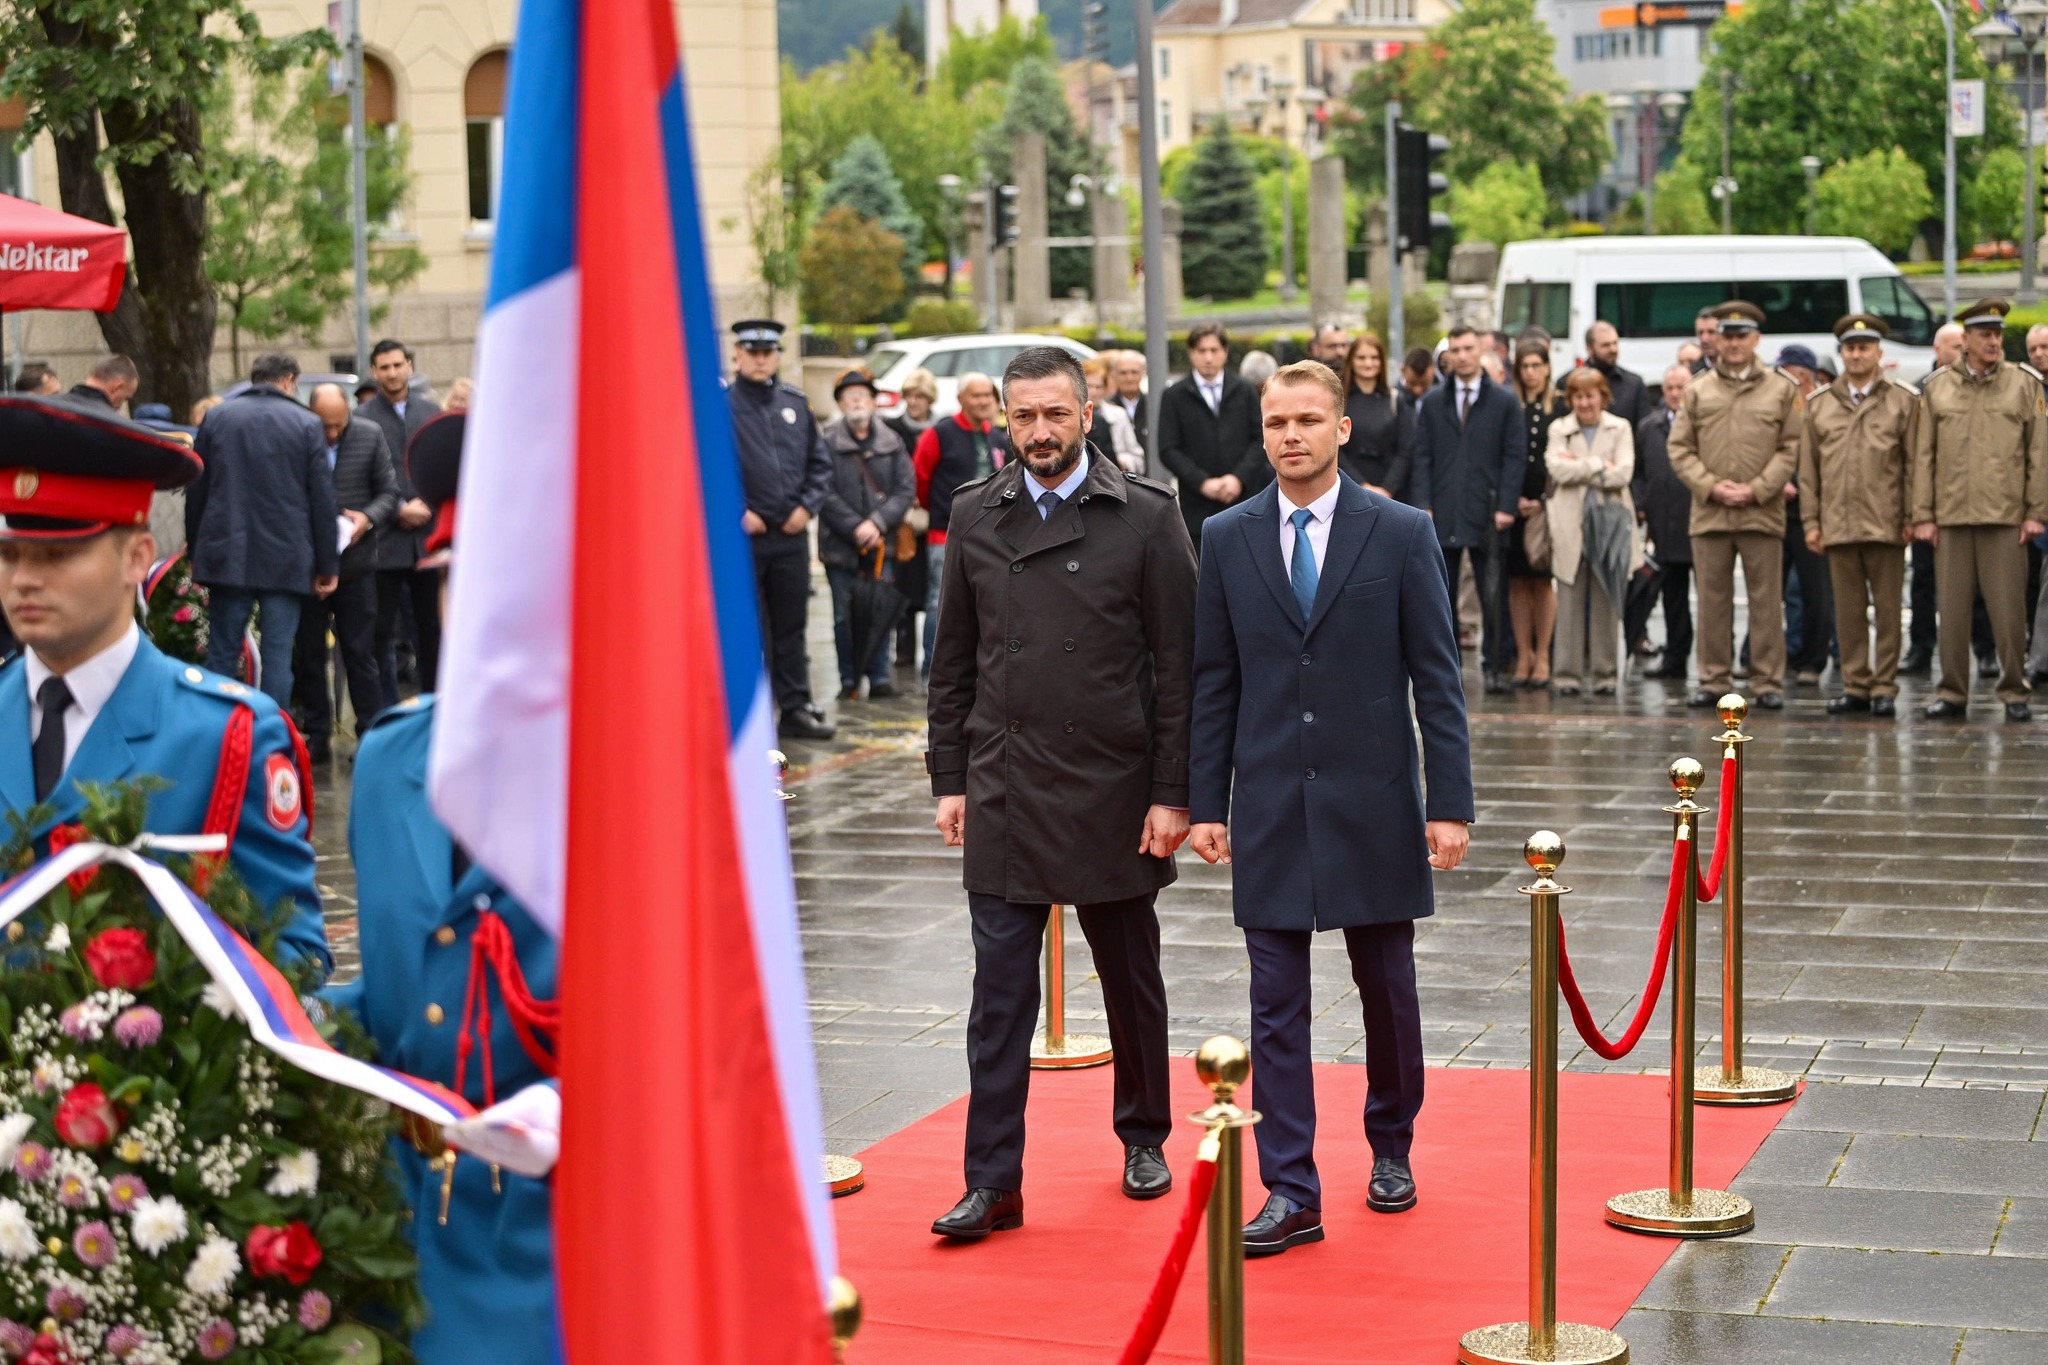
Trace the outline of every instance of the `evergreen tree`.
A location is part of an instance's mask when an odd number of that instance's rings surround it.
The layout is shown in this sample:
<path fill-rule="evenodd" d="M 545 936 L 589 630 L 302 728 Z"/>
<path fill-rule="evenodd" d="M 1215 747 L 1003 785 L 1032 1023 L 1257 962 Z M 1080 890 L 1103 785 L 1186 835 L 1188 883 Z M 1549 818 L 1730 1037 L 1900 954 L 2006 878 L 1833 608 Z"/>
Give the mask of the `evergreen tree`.
<path fill-rule="evenodd" d="M 1251 163 L 1223 120 L 1218 119 L 1180 178 L 1183 286 L 1190 298 L 1231 299 L 1248 297 L 1263 287 L 1269 249 Z"/>
<path fill-rule="evenodd" d="M 1028 131 L 1044 135 L 1047 176 L 1048 229 L 1051 236 L 1090 236 L 1090 215 L 1086 200 L 1077 208 L 1065 201 L 1073 176 L 1080 174 L 1099 179 L 1104 173 L 1094 152 L 1074 120 L 1057 73 L 1051 62 L 1035 56 L 1019 61 L 1012 70 L 1007 89 L 1003 119 L 984 136 L 981 155 L 1000 184 L 1011 181 L 1013 137 Z M 1050 253 L 1051 293 L 1059 299 L 1073 290 L 1092 288 L 1092 263 L 1087 248 L 1054 248 Z"/>
<path fill-rule="evenodd" d="M 921 64 L 924 60 L 925 35 L 921 16 L 908 0 L 903 0 L 890 27 L 890 35 L 899 48 L 909 57 Z"/>
<path fill-rule="evenodd" d="M 818 199 L 821 212 L 843 205 L 896 237 L 903 245 L 904 292 L 914 295 L 918 282 L 918 270 L 923 257 L 923 229 L 920 220 L 910 207 L 881 143 L 871 135 L 862 134 L 853 139 L 835 161 Z"/>

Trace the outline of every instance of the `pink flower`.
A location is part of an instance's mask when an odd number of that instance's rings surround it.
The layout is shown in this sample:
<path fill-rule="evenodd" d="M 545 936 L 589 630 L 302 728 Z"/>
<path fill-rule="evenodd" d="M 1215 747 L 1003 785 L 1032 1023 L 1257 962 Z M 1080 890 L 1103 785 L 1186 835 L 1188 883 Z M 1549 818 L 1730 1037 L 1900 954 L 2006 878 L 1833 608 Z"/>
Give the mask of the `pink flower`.
<path fill-rule="evenodd" d="M 99 1037 L 87 1014 L 87 1007 L 83 1001 L 64 1010 L 59 1019 L 60 1027 L 64 1034 L 76 1041 L 92 1041 Z"/>
<path fill-rule="evenodd" d="M 160 1039 L 163 1029 L 163 1020 L 157 1009 L 139 1004 L 124 1011 L 114 1020 L 113 1031 L 115 1039 L 131 1049 L 151 1046 Z"/>
<path fill-rule="evenodd" d="M 198 1351 L 202 1358 L 208 1360 L 218 1360 L 223 1358 L 235 1348 L 237 1337 L 234 1327 L 224 1319 L 215 1318 L 201 1328 L 198 1337 Z"/>
<path fill-rule="evenodd" d="M 51 1288 L 44 1304 L 51 1315 L 64 1322 L 75 1321 L 83 1315 L 86 1305 L 82 1296 L 76 1291 L 65 1285 L 58 1285 Z"/>
<path fill-rule="evenodd" d="M 297 1322 L 309 1332 L 318 1332 L 328 1326 L 332 1319 L 332 1305 L 328 1296 L 317 1290 L 308 1290 L 300 1299 L 297 1309 Z"/>
<path fill-rule="evenodd" d="M 103 1268 L 114 1260 L 118 1250 L 112 1231 L 104 1221 L 94 1220 L 80 1226 L 74 1235 L 73 1248 L 82 1263 L 92 1268 Z"/>
<path fill-rule="evenodd" d="M 33 1329 L 21 1323 L 11 1320 L 0 1320 L 0 1351 L 10 1358 L 18 1358 L 26 1354 L 33 1347 L 36 1335 Z"/>
<path fill-rule="evenodd" d="M 58 1202 L 65 1207 L 75 1209 L 91 1207 L 97 1200 L 92 1185 L 75 1173 L 65 1175 L 59 1183 Z"/>
<path fill-rule="evenodd" d="M 188 623 L 194 619 L 195 613 L 192 607 L 188 605 L 183 605 L 175 609 L 172 614 L 173 621 L 181 624 Z"/>
<path fill-rule="evenodd" d="M 145 1184 L 138 1176 L 131 1174 L 120 1174 L 109 1180 L 107 1200 L 108 1205 L 115 1213 L 130 1213 L 139 1200 L 147 1197 L 149 1192 Z"/>
<path fill-rule="evenodd" d="M 117 1358 L 125 1358 L 146 1344 L 146 1339 L 141 1331 L 131 1325 L 123 1324 L 115 1327 L 108 1332 L 104 1343 L 107 1351 Z"/>
<path fill-rule="evenodd" d="M 17 1176 L 24 1180 L 38 1181 L 46 1177 L 51 1171 L 53 1160 L 51 1153 L 39 1143 L 31 1141 L 23 1143 L 17 1152 L 14 1163 Z"/>

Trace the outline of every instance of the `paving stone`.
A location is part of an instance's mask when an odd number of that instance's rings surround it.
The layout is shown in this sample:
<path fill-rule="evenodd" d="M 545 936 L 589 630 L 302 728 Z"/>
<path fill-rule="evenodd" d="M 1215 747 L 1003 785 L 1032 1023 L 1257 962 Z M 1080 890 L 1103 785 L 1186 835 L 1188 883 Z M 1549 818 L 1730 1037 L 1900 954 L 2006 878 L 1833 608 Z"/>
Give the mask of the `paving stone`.
<path fill-rule="evenodd" d="M 2048 1197 L 2048 1143 L 1941 1137 L 1902 1137 L 1880 1134 L 1856 1135 L 1833 1183 L 1874 1189 L 1973 1192 L 2003 1195 Z"/>
<path fill-rule="evenodd" d="M 1637 1309 L 1625 1316 L 1618 1329 L 1629 1343 L 1632 1365 L 1836 1365 L 1953 1365 L 1959 1333 L 1951 1328 L 1905 1326 Z"/>
<path fill-rule="evenodd" d="M 1826 1185 L 1832 1180 L 1850 1144 L 1851 1134 L 1792 1129 L 1782 1121 L 1741 1170 L 1738 1180 L 1751 1179 L 1777 1185 Z M 1808 1086 L 1809 1094 L 1817 1087 Z"/>
<path fill-rule="evenodd" d="M 1745 1314 L 1757 1314 L 1781 1271 L 1788 1253 L 1786 1247 L 1743 1239 L 1681 1243 L 1640 1296 L 1637 1307 L 1686 1310 L 1691 1312 Z"/>
<path fill-rule="evenodd" d="M 1764 1308 L 1765 1314 L 1810 1318 L 1856 1319 L 1862 1321 L 2048 1331 L 2048 1295 L 2043 1295 L 2044 1267 L 2030 1260 L 1984 1256 L 1951 1256 L 1912 1251 L 1865 1251 L 1818 1247 L 1795 1247 Z"/>
<path fill-rule="evenodd" d="M 1966 1331 L 1955 1365 L 2039 1365 L 2048 1359 L 2048 1334 L 2012 1332 L 1978 1328 L 1972 1328 Z"/>
<path fill-rule="evenodd" d="M 1994 1249 L 1995 1255 L 2048 1258 L 2048 1199 L 2040 1198 L 2015 1197 L 2008 1200 L 2005 1216 Z"/>
<path fill-rule="evenodd" d="M 2008 1204 L 2003 1195 L 1778 1184 L 1753 1179 L 1746 1173 L 1733 1182 L 1732 1190 L 1750 1199 L 1756 1210 L 1756 1229 L 1742 1239 L 1773 1244 L 1989 1254 Z"/>
<path fill-rule="evenodd" d="M 1946 1095 L 1911 1091 L 1851 1089 L 1809 1084 L 1782 1124 L 1783 1128 L 1924 1136 L 1978 1137 L 2024 1139 L 2032 1135 L 2043 1107 L 2039 1097 L 2001 1094 Z"/>

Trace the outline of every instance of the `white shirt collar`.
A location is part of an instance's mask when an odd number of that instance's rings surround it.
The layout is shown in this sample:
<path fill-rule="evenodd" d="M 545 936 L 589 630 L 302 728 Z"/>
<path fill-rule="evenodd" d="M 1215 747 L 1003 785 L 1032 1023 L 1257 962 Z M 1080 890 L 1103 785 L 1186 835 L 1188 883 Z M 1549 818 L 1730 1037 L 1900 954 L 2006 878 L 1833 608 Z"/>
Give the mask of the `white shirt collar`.
<path fill-rule="evenodd" d="M 89 728 L 114 693 L 139 649 L 140 633 L 132 620 L 124 634 L 111 646 L 62 675 L 72 695 L 72 704 L 65 712 L 67 766 Z M 30 700 L 31 738 L 40 730 L 42 718 L 36 697 L 44 682 L 56 675 L 32 647 L 25 651 L 25 680 Z"/>
<path fill-rule="evenodd" d="M 1197 372 L 1195 376 L 1199 385 L 1205 389 L 1220 390 L 1224 382 L 1225 372 L 1220 371 L 1212 378 L 1204 378 Z"/>
<path fill-rule="evenodd" d="M 1332 517 L 1341 488 L 1341 479 L 1304 507 L 1310 512 L 1313 521 L 1319 523 L 1326 522 Z M 1303 510 L 1302 505 L 1294 503 L 1283 488 L 1277 490 L 1282 509 L 1282 520 L 1290 522 L 1295 510 Z"/>
<path fill-rule="evenodd" d="M 1086 477 L 1089 467 L 1089 453 L 1084 445 L 1079 461 L 1061 483 L 1049 490 L 1026 470 L 1026 476 L 1030 484 L 1029 493 L 1035 505 L 1044 492 L 1050 491 L 1057 494 L 1062 505 L 1072 497 Z"/>

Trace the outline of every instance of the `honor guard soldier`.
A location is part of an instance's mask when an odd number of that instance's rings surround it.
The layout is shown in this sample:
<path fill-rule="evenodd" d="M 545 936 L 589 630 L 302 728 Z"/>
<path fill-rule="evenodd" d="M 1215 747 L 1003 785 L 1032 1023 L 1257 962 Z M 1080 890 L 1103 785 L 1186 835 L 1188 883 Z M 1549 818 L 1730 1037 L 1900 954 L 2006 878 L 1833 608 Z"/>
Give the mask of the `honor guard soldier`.
<path fill-rule="evenodd" d="M 831 478 L 832 458 L 802 389 L 777 380 L 783 323 L 772 319 L 751 319 L 734 323 L 735 346 L 728 394 L 740 462 L 745 503 L 743 526 L 751 540 L 768 666 L 782 737 L 818 740 L 831 739 L 836 729 L 812 701 L 805 638 L 810 587 L 810 525 L 823 503 Z"/>
<path fill-rule="evenodd" d="M 0 396 L 0 604 L 24 652 L 0 670 L 0 808 L 21 817 L 39 811 L 31 828 L 39 853 L 63 844 L 85 809 L 84 786 L 155 776 L 168 785 L 149 794 L 145 829 L 159 835 L 223 834 L 229 861 L 257 901 L 268 907 L 287 901 L 292 911 L 279 930 L 278 949 L 286 960 L 310 959 L 322 974 L 331 966 L 315 882 L 304 746 L 275 703 L 255 689 L 168 657 L 143 636 L 136 622 L 137 591 L 158 552 L 148 524 L 152 493 L 190 485 L 202 467 L 192 450 L 121 416 L 102 402 L 12 394 Z"/>
<path fill-rule="evenodd" d="M 458 1091 L 480 1108 L 506 1100 L 500 1112 L 529 1098 L 551 1106 L 554 1069 L 556 942 L 482 867 L 473 864 L 430 809 L 426 787 L 434 698 L 422 695 L 383 711 L 364 738 L 355 765 L 349 839 L 357 876 L 362 977 L 327 994 L 331 1003 L 354 1012 L 376 1042 L 379 1062 Z M 424 1125 L 411 1124 L 411 1143 L 395 1143 L 429 1317 L 409 1343 L 423 1365 L 542 1365 L 558 1358 L 549 1183 L 455 1155 Z M 455 488 L 465 416 L 444 413 L 416 431 L 408 453 L 410 482 L 439 515 L 425 546 L 430 558 L 452 539 Z"/>
<path fill-rule="evenodd" d="M 1830 714 L 1894 715 L 1901 650 L 1905 546 L 1910 537 L 1907 497 L 1918 408 L 1916 395 L 1882 375 L 1881 347 L 1889 332 L 1885 321 L 1860 312 L 1840 319 L 1834 327 L 1843 366 L 1843 375 L 1817 392 L 1807 405 L 1799 478 L 1804 538 L 1809 550 L 1826 554 L 1831 577 L 1844 693 L 1827 704 Z M 1865 609 L 1874 610 L 1876 649 L 1872 655 Z"/>
<path fill-rule="evenodd" d="M 1700 605 L 1700 625 L 1697 637 L 1700 687 L 1687 697 L 1689 707 L 1709 707 L 1732 688 L 1734 656 L 1734 572 L 1740 558 L 1747 595 L 1753 683 L 1759 708 L 1782 708 L 1786 651 L 1782 605 L 1782 570 L 1785 521 L 1784 485 L 1795 475 L 1802 432 L 1802 404 L 1794 381 L 1756 361 L 1765 314 L 1753 303 L 1735 299 L 1713 309 L 1718 338 L 1715 365 L 1686 386 L 1667 444 L 1671 467 L 1693 493 L 1690 528 Z"/>
<path fill-rule="evenodd" d="M 1915 539 L 1934 546 L 1941 670 L 1937 699 L 1925 709 L 1929 719 L 1961 719 L 1969 699 L 1973 602 L 1980 591 L 1990 619 L 2000 667 L 1997 691 L 2008 721 L 2030 721 L 2029 686 L 2023 670 L 2026 624 L 2027 541 L 2041 534 L 2048 519 L 2048 423 L 2041 383 L 2030 371 L 2003 359 L 2004 319 L 2011 305 L 1991 297 L 1972 304 L 1957 315 L 1966 332 L 1962 360 L 1927 377 L 1922 390 L 1909 499 Z"/>

